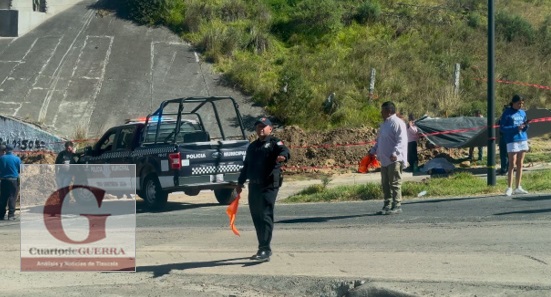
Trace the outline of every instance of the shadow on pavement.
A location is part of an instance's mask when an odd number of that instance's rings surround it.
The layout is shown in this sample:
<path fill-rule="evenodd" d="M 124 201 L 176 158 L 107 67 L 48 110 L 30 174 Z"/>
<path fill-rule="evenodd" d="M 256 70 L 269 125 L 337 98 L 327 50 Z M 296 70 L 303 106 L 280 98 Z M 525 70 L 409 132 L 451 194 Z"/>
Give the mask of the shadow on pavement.
<path fill-rule="evenodd" d="M 166 206 L 161 210 L 156 211 L 152 211 L 148 210 L 144 201 L 137 199 L 136 202 L 136 213 L 159 213 L 176 211 L 181 210 L 186 210 L 200 208 L 216 206 L 221 206 L 217 203 L 204 203 L 196 204 L 176 202 L 167 202 Z"/>
<path fill-rule="evenodd" d="M 167 202 L 166 206 L 161 210 L 156 211 L 152 211 L 148 210 L 143 200 L 139 199 L 136 202 L 136 213 L 159 213 L 176 211 L 183 210 L 187 210 L 206 207 L 221 206 L 217 203 L 202 203 L 198 204 L 175 202 Z M 37 206 L 31 206 L 26 208 L 28 213 L 43 213 L 46 207 L 39 205 Z M 71 213 L 72 202 L 63 207 L 69 209 L 64 212 Z M 113 201 L 108 201 L 112 203 L 116 203 L 119 201 Z M 19 206 L 17 209 L 20 210 Z M 127 213 L 121 213 L 124 214 L 129 214 Z"/>
<path fill-rule="evenodd" d="M 515 197 L 511 198 L 514 200 L 529 201 L 530 201 L 551 200 L 551 196 L 530 196 L 528 197 Z"/>
<path fill-rule="evenodd" d="M 246 257 L 241 258 L 233 258 L 220 260 L 199 262 L 189 262 L 169 264 L 160 265 L 144 266 L 137 267 L 136 272 L 152 272 L 155 278 L 168 274 L 173 270 L 187 270 L 199 268 L 205 268 L 222 266 L 239 265 L 242 267 L 256 266 L 265 262 L 255 262 Z"/>
<path fill-rule="evenodd" d="M 448 202 L 458 202 L 468 200 L 481 199 L 488 198 L 483 196 L 481 197 L 477 197 L 463 198 L 459 197 L 457 198 L 439 199 L 435 199 L 419 201 L 406 202 L 402 202 L 402 205 L 413 204 L 433 203 Z"/>
<path fill-rule="evenodd" d="M 551 212 L 551 208 L 547 208 L 549 209 L 538 209 L 530 210 L 516 211 L 497 213 L 493 215 L 497 216 L 503 215 L 518 214 L 534 214 Z"/>
<path fill-rule="evenodd" d="M 351 218 L 362 217 L 375 216 L 379 216 L 378 214 L 374 213 L 369 213 L 371 214 L 351 215 L 344 216 L 324 217 L 317 217 L 301 218 L 293 219 L 281 220 L 274 222 L 277 223 L 320 223 L 327 222 L 333 220 L 346 219 Z"/>

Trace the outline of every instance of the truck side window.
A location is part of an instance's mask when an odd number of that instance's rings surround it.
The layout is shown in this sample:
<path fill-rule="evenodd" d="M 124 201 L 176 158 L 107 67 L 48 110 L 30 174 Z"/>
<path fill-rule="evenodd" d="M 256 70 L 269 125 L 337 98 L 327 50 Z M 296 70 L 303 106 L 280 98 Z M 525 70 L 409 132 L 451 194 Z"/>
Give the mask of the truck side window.
<path fill-rule="evenodd" d="M 136 126 L 131 126 L 129 127 L 125 127 L 120 130 L 120 133 L 117 142 L 117 150 L 131 150 L 133 145 Z"/>
<path fill-rule="evenodd" d="M 111 131 L 108 135 L 104 136 L 104 137 L 99 147 L 99 153 L 101 154 L 112 150 L 113 147 L 116 134 L 117 131 L 115 130 L 113 131 Z"/>

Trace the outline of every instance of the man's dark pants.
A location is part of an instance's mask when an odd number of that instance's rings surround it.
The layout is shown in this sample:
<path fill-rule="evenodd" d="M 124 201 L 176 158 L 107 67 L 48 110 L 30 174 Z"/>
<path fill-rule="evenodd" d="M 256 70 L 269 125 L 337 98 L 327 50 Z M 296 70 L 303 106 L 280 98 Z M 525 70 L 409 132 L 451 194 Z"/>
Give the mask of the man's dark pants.
<path fill-rule="evenodd" d="M 4 218 L 6 210 L 6 204 L 8 207 L 8 218 L 15 215 L 16 202 L 18 189 L 18 183 L 17 179 L 0 179 L 0 218 Z"/>
<path fill-rule="evenodd" d="M 417 167 L 418 159 L 418 152 L 417 145 L 418 147 L 417 141 L 410 141 L 412 142 L 408 142 L 408 160 L 409 166 L 413 171 L 414 167 Z"/>
<path fill-rule="evenodd" d="M 483 146 L 479 146 L 478 149 L 478 161 L 481 161 L 483 157 Z M 472 160 L 474 159 L 474 147 L 470 147 L 469 150 L 469 159 Z"/>
<path fill-rule="evenodd" d="M 259 244 L 258 251 L 271 251 L 270 243 L 271 243 L 274 221 L 274 207 L 279 188 L 267 188 L 260 184 L 249 183 L 249 193 L 248 197 L 249 203 L 249 207 L 254 225 L 255 227 Z"/>

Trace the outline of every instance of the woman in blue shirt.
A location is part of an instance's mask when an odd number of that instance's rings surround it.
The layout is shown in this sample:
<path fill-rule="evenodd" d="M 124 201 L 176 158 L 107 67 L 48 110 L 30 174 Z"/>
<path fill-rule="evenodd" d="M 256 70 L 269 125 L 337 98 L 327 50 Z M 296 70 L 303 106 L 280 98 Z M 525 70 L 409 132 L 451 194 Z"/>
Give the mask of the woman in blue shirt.
<path fill-rule="evenodd" d="M 522 170 L 525 153 L 529 150 L 527 130 L 528 128 L 528 122 L 525 111 L 521 109 L 524 103 L 524 98 L 518 95 L 514 95 L 508 108 L 502 114 L 500 122 L 500 129 L 507 145 L 507 150 L 509 162 L 508 173 L 508 187 L 505 194 L 510 197 L 513 194 L 527 194 L 528 192 L 521 187 Z M 516 170 L 515 190 L 512 189 L 513 171 L 516 165 L 517 172 Z"/>

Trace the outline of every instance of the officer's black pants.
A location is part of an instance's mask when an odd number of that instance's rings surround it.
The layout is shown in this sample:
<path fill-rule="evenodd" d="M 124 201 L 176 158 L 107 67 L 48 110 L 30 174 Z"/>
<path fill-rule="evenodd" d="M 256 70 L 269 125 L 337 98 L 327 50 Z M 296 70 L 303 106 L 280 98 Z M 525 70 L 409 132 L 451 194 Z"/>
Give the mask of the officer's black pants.
<path fill-rule="evenodd" d="M 8 205 L 8 216 L 13 216 L 15 213 L 16 202 L 18 189 L 18 183 L 17 179 L 2 179 L 0 182 L 0 218 L 5 217 L 6 205 Z"/>
<path fill-rule="evenodd" d="M 249 203 L 249 207 L 254 225 L 256 230 L 258 242 L 259 243 L 258 250 L 261 251 L 271 251 L 270 243 L 271 243 L 274 221 L 274 206 L 279 188 L 265 188 L 258 184 L 249 184 L 249 192 L 248 197 Z"/>

